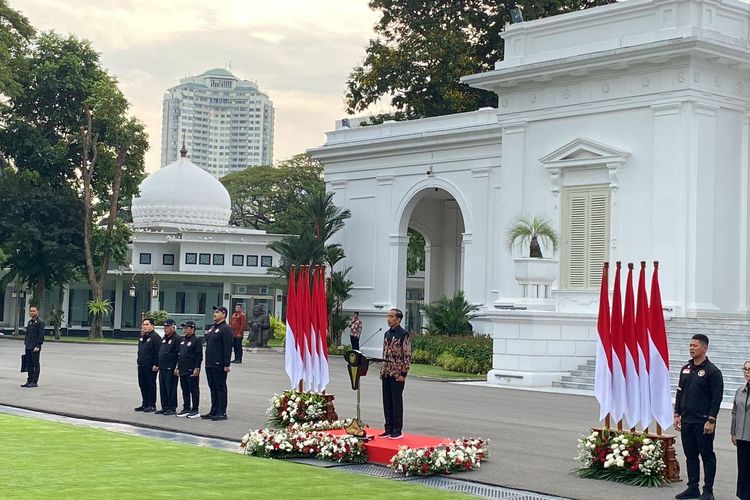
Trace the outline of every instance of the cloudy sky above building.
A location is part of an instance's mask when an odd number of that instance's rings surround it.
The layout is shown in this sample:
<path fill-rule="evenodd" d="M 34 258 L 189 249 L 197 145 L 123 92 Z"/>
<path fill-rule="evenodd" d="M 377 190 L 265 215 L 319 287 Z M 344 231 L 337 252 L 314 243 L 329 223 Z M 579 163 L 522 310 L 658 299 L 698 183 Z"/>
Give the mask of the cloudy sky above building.
<path fill-rule="evenodd" d="M 121 88 L 132 105 L 132 112 L 147 125 L 151 148 L 147 156 L 147 170 L 152 172 L 159 168 L 162 98 L 166 89 L 179 83 L 180 78 L 216 67 L 230 68 L 237 77 L 255 81 L 273 100 L 276 111 L 275 144 L 274 160 L 278 161 L 325 142 L 325 132 L 333 129 L 335 120 L 345 116 L 344 95 L 346 78 L 353 67 L 361 63 L 378 14 L 367 7 L 367 0 L 211 0 L 10 0 L 11 7 L 21 11 L 38 30 L 72 34 L 92 41 L 106 68 L 119 79 Z"/>

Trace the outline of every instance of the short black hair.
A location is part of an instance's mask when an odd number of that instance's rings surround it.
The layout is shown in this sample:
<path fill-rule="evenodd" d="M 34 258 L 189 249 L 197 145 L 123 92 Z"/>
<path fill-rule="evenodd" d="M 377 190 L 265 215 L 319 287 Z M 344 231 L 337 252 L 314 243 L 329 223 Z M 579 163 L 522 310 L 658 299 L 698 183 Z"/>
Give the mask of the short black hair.
<path fill-rule="evenodd" d="M 403 313 L 400 309 L 394 308 L 392 308 L 391 311 L 394 311 L 396 316 L 399 320 L 402 320 L 403 318 Z"/>
<path fill-rule="evenodd" d="M 359 312 L 357 311 L 356 310 L 353 314 L 357 315 L 358 316 L 359 316 Z"/>
<path fill-rule="evenodd" d="M 709 340 L 707 336 L 703 334 L 696 334 L 691 337 L 692 340 L 696 340 L 698 341 L 706 346 L 710 345 L 709 344 Z"/>
<path fill-rule="evenodd" d="M 146 319 L 145 317 L 143 321 L 146 322 L 146 321 L 150 323 L 153 327 L 155 323 L 153 318 L 147 317 Z"/>

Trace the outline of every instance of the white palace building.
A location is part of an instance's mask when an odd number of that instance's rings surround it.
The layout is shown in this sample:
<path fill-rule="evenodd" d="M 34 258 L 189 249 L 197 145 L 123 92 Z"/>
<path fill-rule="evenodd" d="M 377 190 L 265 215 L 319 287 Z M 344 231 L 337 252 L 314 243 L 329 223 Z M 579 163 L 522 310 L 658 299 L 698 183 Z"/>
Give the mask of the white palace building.
<path fill-rule="evenodd" d="M 105 335 L 135 335 L 139 331 L 142 316 L 146 311 L 165 310 L 175 319 L 194 319 L 202 332 L 203 325 L 212 323 L 212 305 L 224 305 L 232 310 L 237 303 L 243 304 L 246 313 L 256 306 L 262 306 L 272 314 L 281 315 L 283 299 L 282 291 L 273 287 L 274 279 L 268 275 L 268 268 L 278 264 L 279 255 L 266 246 L 282 237 L 256 230 L 229 226 L 231 205 L 229 194 L 220 181 L 190 161 L 183 150 L 182 157 L 147 177 L 140 186 L 140 195 L 132 200 L 133 238 L 129 248 L 130 262 L 128 266 L 110 270 L 103 296 L 114 305 L 111 314 L 104 319 Z M 92 295 L 87 283 L 71 283 L 63 289 L 64 328 L 70 332 L 87 333 L 91 321 L 87 305 Z M 0 331 L 26 325 L 29 296 L 23 288 L 11 285 L 0 293 Z M 47 309 L 57 303 L 58 290 L 46 291 L 45 302 Z M 45 312 L 42 316 L 46 322 L 49 315 Z"/>
<path fill-rule="evenodd" d="M 323 145 L 309 152 L 325 164 L 325 179 L 337 205 L 351 209 L 352 217 L 340 234 L 356 289 L 346 308 L 359 311 L 364 320 L 363 339 L 383 325 L 387 307 L 405 308 L 412 293 L 423 293 L 426 303 L 463 289 L 469 302 L 480 305 L 473 331 L 493 335 L 495 368 L 488 375 L 489 383 L 545 386 L 594 357 L 598 298 L 602 261 L 649 262 L 659 259 L 662 296 L 666 313 L 674 317 L 747 317 L 750 306 L 750 173 L 750 3 L 738 0 L 629 0 L 578 12 L 508 26 L 503 34 L 506 55 L 490 72 L 463 77 L 464 84 L 498 93 L 499 108 L 361 128 L 338 124 Z M 561 235 L 560 252 L 544 264 L 553 270 L 534 271 L 519 249 L 509 253 L 505 244 L 506 229 L 519 214 L 548 217 Z M 427 260 L 423 290 L 411 290 L 405 272 L 409 227 L 425 236 Z M 376 334 L 363 348 L 377 350 L 383 338 Z"/>

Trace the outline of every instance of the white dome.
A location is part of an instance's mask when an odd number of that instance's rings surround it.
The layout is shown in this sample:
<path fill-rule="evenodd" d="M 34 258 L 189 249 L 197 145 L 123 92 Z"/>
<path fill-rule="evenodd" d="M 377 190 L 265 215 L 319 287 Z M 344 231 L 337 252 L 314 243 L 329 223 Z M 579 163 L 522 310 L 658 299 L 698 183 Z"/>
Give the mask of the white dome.
<path fill-rule="evenodd" d="M 140 195 L 132 200 L 133 223 L 137 226 L 147 226 L 163 224 L 178 223 L 218 226 L 228 226 L 231 210 L 231 201 L 228 192 L 218 179 L 194 164 L 184 156 L 147 177 L 140 185 Z"/>

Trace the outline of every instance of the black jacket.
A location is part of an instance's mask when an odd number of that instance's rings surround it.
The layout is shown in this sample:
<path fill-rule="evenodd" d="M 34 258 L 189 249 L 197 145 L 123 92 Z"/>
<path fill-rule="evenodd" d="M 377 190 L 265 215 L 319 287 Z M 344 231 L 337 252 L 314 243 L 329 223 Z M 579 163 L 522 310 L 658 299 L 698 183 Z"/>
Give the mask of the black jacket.
<path fill-rule="evenodd" d="M 150 333 L 142 335 L 139 339 L 137 361 L 138 366 L 158 366 L 159 352 L 161 341 L 160 336 L 154 331 L 150 332 Z"/>
<path fill-rule="evenodd" d="M 28 351 L 38 347 L 41 349 L 44 340 L 44 323 L 38 319 L 30 319 L 26 328 L 25 343 L 25 347 Z"/>
<path fill-rule="evenodd" d="M 682 417 L 682 422 L 687 423 L 702 424 L 706 422 L 709 416 L 717 417 L 723 394 L 723 377 L 720 370 L 706 358 L 702 364 L 694 365 L 693 359 L 681 368 L 676 396 L 674 413 Z"/>
<path fill-rule="evenodd" d="M 158 365 L 161 370 L 174 370 L 177 365 L 180 337 L 175 333 L 170 337 L 166 335 L 162 338 L 158 353 Z"/>
<path fill-rule="evenodd" d="M 194 334 L 189 337 L 187 336 L 181 338 L 179 344 L 179 353 L 177 365 L 179 369 L 180 375 L 188 375 L 196 368 L 200 368 L 203 360 L 202 340 Z"/>
<path fill-rule="evenodd" d="M 230 363 L 234 336 L 232 330 L 226 322 L 222 321 L 221 323 L 212 325 L 205 336 L 206 348 L 205 354 L 206 368 L 230 367 Z"/>

